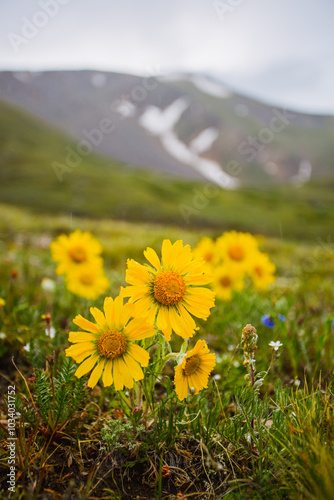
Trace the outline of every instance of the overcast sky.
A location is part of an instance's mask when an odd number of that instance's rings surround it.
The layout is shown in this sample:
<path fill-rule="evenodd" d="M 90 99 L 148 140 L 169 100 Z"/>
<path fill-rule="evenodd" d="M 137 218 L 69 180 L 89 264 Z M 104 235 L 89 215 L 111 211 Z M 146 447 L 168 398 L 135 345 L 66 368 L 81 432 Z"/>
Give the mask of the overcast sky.
<path fill-rule="evenodd" d="M 0 0 L 0 69 L 23 70 L 68 69 L 95 69 L 142 74 L 194 71 L 208 72 L 219 76 L 236 90 L 272 103 L 312 112 L 334 113 L 334 0 Z"/>

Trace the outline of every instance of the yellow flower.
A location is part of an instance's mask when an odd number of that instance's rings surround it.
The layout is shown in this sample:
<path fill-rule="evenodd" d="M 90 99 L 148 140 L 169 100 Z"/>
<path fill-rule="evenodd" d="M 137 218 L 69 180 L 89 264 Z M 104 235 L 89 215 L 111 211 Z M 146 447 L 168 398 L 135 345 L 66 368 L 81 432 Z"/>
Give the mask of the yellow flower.
<path fill-rule="evenodd" d="M 188 351 L 185 358 L 183 359 L 182 363 L 175 368 L 175 390 L 178 397 L 181 401 L 188 396 L 188 389 L 195 388 L 195 394 L 198 394 L 203 388 L 207 388 L 209 376 L 216 363 L 215 354 L 210 352 L 205 341 L 203 340 L 199 340 L 191 351 Z"/>
<path fill-rule="evenodd" d="M 149 353 L 133 342 L 155 335 L 154 327 L 142 318 L 131 319 L 133 315 L 134 305 L 130 303 L 123 305 L 123 299 L 119 297 L 114 299 L 107 297 L 104 302 L 104 314 L 98 308 L 89 308 L 96 322 L 91 322 L 79 315 L 72 321 L 85 331 L 70 332 L 68 340 L 74 344 L 66 350 L 66 356 L 73 358 L 77 363 L 81 363 L 75 374 L 79 378 L 93 370 L 88 381 L 88 386 L 92 388 L 97 384 L 101 376 L 104 386 L 109 386 L 114 383 L 115 390 L 123 390 L 123 387 L 132 388 L 135 380 L 140 380 L 145 378 L 141 367 L 148 367 Z"/>
<path fill-rule="evenodd" d="M 246 271 L 248 269 L 249 263 L 255 251 L 258 251 L 258 244 L 255 238 L 249 233 L 236 232 L 235 230 L 229 232 L 225 232 L 222 236 L 217 239 L 217 249 L 220 254 L 222 259 L 225 264 L 239 267 Z"/>
<path fill-rule="evenodd" d="M 78 266 L 66 275 L 66 285 L 68 290 L 81 297 L 94 300 L 106 291 L 110 284 L 109 279 L 105 276 L 103 268 L 99 260 L 97 261 Z"/>
<path fill-rule="evenodd" d="M 249 274 L 252 279 L 255 289 L 260 290 L 267 290 L 269 285 L 275 282 L 275 278 L 274 274 L 276 269 L 275 265 L 272 263 L 267 253 L 257 252 L 254 256 L 251 264 L 248 271 Z"/>
<path fill-rule="evenodd" d="M 199 241 L 193 252 L 195 258 L 199 260 L 203 260 L 208 266 L 209 271 L 217 262 L 217 251 L 215 243 L 212 239 L 213 238 L 205 237 Z"/>
<path fill-rule="evenodd" d="M 0 298 L 0 311 L 2 308 L 6 303 L 6 301 L 2 298 Z"/>
<path fill-rule="evenodd" d="M 244 271 L 235 266 L 230 266 L 225 264 L 220 266 L 215 269 L 215 279 L 213 284 L 213 288 L 216 294 L 216 297 L 225 300 L 230 300 L 232 295 L 232 290 L 241 291 L 244 287 L 244 281 L 243 279 L 244 275 Z"/>
<path fill-rule="evenodd" d="M 162 261 L 151 247 L 143 253 L 152 266 L 144 266 L 132 260 L 128 260 L 128 268 L 126 274 L 126 281 L 131 285 L 121 289 L 121 296 L 130 297 L 130 301 L 136 303 L 136 314 L 147 317 L 151 323 L 156 322 L 157 327 L 162 331 L 167 341 L 171 339 L 172 330 L 178 335 L 184 338 L 192 337 L 197 327 L 192 315 L 199 318 L 207 319 L 214 304 L 214 293 L 210 290 L 199 285 L 209 284 L 212 280 L 212 275 L 203 271 L 203 263 L 194 260 L 189 245 L 184 246 L 180 239 L 173 244 L 167 238 L 162 245 Z"/>
<path fill-rule="evenodd" d="M 54 241 L 50 245 L 53 261 L 60 263 L 55 271 L 59 276 L 72 270 L 79 265 L 85 264 L 88 262 L 97 261 L 101 262 L 101 258 L 99 256 L 102 251 L 102 245 L 94 238 L 90 232 L 83 232 L 80 230 L 76 230 L 68 236 L 64 234 L 61 235 Z"/>

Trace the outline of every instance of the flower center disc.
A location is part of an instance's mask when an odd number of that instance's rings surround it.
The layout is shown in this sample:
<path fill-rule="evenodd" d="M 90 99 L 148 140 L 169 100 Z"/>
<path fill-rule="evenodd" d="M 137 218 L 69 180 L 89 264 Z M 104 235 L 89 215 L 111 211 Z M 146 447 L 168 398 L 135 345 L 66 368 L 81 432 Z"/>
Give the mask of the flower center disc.
<path fill-rule="evenodd" d="M 191 357 L 187 359 L 186 360 L 186 364 L 184 370 L 185 374 L 188 375 L 192 375 L 197 369 L 200 363 L 199 359 L 196 357 Z"/>
<path fill-rule="evenodd" d="M 221 277 L 219 281 L 222 287 L 230 287 L 231 283 L 230 277 L 229 279 L 227 276 L 222 276 L 224 277 Z"/>
<path fill-rule="evenodd" d="M 126 351 L 126 347 L 127 343 L 125 336 L 121 333 L 116 331 L 107 331 L 98 339 L 97 344 L 98 350 L 101 356 L 113 359 L 122 355 Z"/>
<path fill-rule="evenodd" d="M 94 282 L 94 276 L 91 274 L 84 274 L 80 276 L 80 282 L 84 285 L 89 286 L 93 284 Z"/>
<path fill-rule="evenodd" d="M 240 245 L 231 245 L 228 251 L 228 253 L 231 259 L 233 260 L 240 261 L 244 258 L 245 254 L 244 250 L 243 249 Z"/>
<path fill-rule="evenodd" d="M 213 259 L 213 253 L 211 252 L 207 252 L 204 256 L 204 260 L 207 262 L 211 262 Z"/>
<path fill-rule="evenodd" d="M 158 274 L 154 282 L 154 296 L 156 300 L 165 305 L 175 305 L 179 303 L 184 297 L 186 293 L 186 285 L 181 275 L 174 271 L 163 271 Z"/>
<path fill-rule="evenodd" d="M 258 277 L 262 277 L 263 275 L 263 269 L 261 267 L 257 266 L 254 269 L 256 274 L 257 274 Z"/>
<path fill-rule="evenodd" d="M 87 254 L 85 249 L 81 246 L 77 245 L 78 246 L 74 246 L 69 249 L 69 254 L 72 260 L 78 263 L 85 261 L 87 258 Z"/>

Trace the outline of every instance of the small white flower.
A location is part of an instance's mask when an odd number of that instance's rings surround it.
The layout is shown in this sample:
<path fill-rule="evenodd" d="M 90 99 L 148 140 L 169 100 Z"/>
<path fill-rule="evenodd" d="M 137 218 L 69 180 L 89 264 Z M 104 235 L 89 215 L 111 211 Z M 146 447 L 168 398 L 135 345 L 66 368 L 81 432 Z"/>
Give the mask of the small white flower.
<path fill-rule="evenodd" d="M 215 374 L 213 378 L 216 380 L 220 380 L 221 379 L 221 375 L 219 374 Z"/>
<path fill-rule="evenodd" d="M 6 333 L 2 332 L 0 334 L 0 339 L 2 339 L 6 338 L 7 334 L 6 336 Z"/>
<path fill-rule="evenodd" d="M 250 444 L 251 440 L 251 436 L 250 433 L 247 433 L 245 436 L 245 437 L 248 443 L 249 442 Z"/>
<path fill-rule="evenodd" d="M 23 346 L 23 349 L 28 352 L 30 351 L 30 346 L 31 345 L 27 344 Z"/>
<path fill-rule="evenodd" d="M 38 239 L 38 244 L 40 248 L 49 248 L 50 244 L 52 240 L 49 236 L 43 235 Z"/>
<path fill-rule="evenodd" d="M 273 347 L 276 352 L 279 348 L 280 347 L 283 345 L 280 341 L 274 342 L 275 341 L 271 341 L 269 344 L 269 346 Z"/>
<path fill-rule="evenodd" d="M 234 364 L 232 365 L 237 368 L 241 365 L 240 364 L 237 360 L 234 360 L 232 364 Z"/>
<path fill-rule="evenodd" d="M 49 278 L 43 278 L 41 284 L 41 286 L 44 291 L 53 292 L 55 292 L 54 291 L 56 287 L 55 281 Z"/>
<path fill-rule="evenodd" d="M 294 382 L 294 386 L 295 384 L 298 388 L 301 382 L 299 379 L 296 379 Z"/>
<path fill-rule="evenodd" d="M 54 338 L 56 331 L 54 327 L 52 325 L 50 328 L 50 333 L 49 333 L 47 328 L 45 331 L 46 333 L 51 339 Z"/>

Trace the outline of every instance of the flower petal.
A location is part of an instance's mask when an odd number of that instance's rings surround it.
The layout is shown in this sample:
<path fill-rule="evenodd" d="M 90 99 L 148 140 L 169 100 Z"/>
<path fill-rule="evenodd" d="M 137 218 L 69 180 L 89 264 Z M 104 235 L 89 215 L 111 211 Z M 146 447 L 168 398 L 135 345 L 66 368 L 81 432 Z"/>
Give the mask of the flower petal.
<path fill-rule="evenodd" d="M 139 340 L 150 337 L 155 335 L 155 330 L 153 326 L 144 320 L 140 318 L 135 318 L 130 321 L 126 327 L 124 331 L 125 335 L 132 341 Z"/>
<path fill-rule="evenodd" d="M 73 343 L 85 342 L 90 341 L 94 341 L 98 339 L 98 335 L 92 333 L 84 332 L 70 332 L 69 335 L 69 341 Z"/>
<path fill-rule="evenodd" d="M 162 257 L 163 267 L 165 270 L 169 268 L 171 264 L 171 259 L 170 259 L 172 248 L 171 240 L 165 239 L 162 244 Z"/>
<path fill-rule="evenodd" d="M 95 353 L 96 349 L 94 343 L 90 342 L 82 342 L 71 345 L 69 348 L 68 347 L 65 351 L 67 357 L 72 357 L 78 363 L 79 363 L 89 355 Z"/>
<path fill-rule="evenodd" d="M 82 315 L 77 315 L 72 322 L 84 330 L 87 330 L 88 332 L 95 333 L 99 333 L 101 332 L 101 328 L 97 325 L 93 323 L 82 317 Z"/>
<path fill-rule="evenodd" d="M 160 271 L 161 269 L 161 265 L 160 260 L 157 254 L 152 248 L 148 247 L 147 248 L 144 252 L 144 255 L 145 257 L 156 270 Z"/>
<path fill-rule="evenodd" d="M 88 381 L 87 385 L 92 388 L 95 387 L 99 380 L 102 373 L 105 362 L 105 359 L 102 359 L 96 366 L 92 372 Z"/>
<path fill-rule="evenodd" d="M 155 274 L 155 272 L 152 268 L 146 267 L 131 259 L 127 259 L 127 263 L 126 278 L 126 282 L 132 285 L 146 284 L 152 280 L 152 274 Z"/>
<path fill-rule="evenodd" d="M 113 299 L 110 297 L 106 297 L 104 303 L 104 310 L 106 319 L 109 326 L 109 328 L 113 328 L 114 322 L 114 314 Z"/>
<path fill-rule="evenodd" d="M 123 372 L 120 370 L 117 357 L 113 361 L 113 368 L 114 386 L 116 391 L 121 390 L 123 390 L 124 384 L 124 379 Z"/>
<path fill-rule="evenodd" d="M 91 370 L 94 366 L 99 358 L 99 354 L 96 354 L 83 361 L 76 371 L 74 375 L 78 378 L 80 378 Z"/>
<path fill-rule="evenodd" d="M 142 348 L 136 344 L 130 344 L 128 347 L 127 354 L 128 354 L 134 358 L 135 360 L 139 362 L 142 367 L 146 367 L 148 366 L 149 358 L 150 358 L 149 353 Z"/>
<path fill-rule="evenodd" d="M 122 313 L 121 316 L 120 321 L 123 326 L 127 325 L 127 324 L 132 316 L 133 317 L 135 314 L 136 307 L 135 304 L 127 302 L 123 307 Z"/>
<path fill-rule="evenodd" d="M 130 372 L 135 380 L 141 380 L 145 377 L 143 371 L 137 361 L 136 361 L 130 356 L 126 354 L 125 354 L 123 358 Z"/>
<path fill-rule="evenodd" d="M 103 385 L 106 387 L 111 385 L 113 382 L 113 377 L 112 373 L 113 365 L 113 360 L 111 359 L 109 360 L 108 360 L 105 366 L 102 378 Z"/>
<path fill-rule="evenodd" d="M 119 296 L 117 296 L 114 300 L 114 305 L 113 303 L 114 311 L 114 325 L 116 329 L 117 330 L 121 329 L 124 325 L 121 325 L 121 318 L 123 310 L 123 298 Z"/>
<path fill-rule="evenodd" d="M 91 307 L 90 310 L 90 311 L 94 318 L 96 322 L 97 323 L 104 329 L 108 327 L 106 319 L 104 315 L 99 309 L 95 307 Z"/>
<path fill-rule="evenodd" d="M 134 384 L 134 381 L 128 367 L 122 358 L 123 357 L 119 357 L 114 359 L 114 379 L 116 371 L 120 371 L 122 374 L 124 385 L 129 389 L 133 388 Z M 115 382 L 115 389 L 116 387 L 116 380 Z"/>

